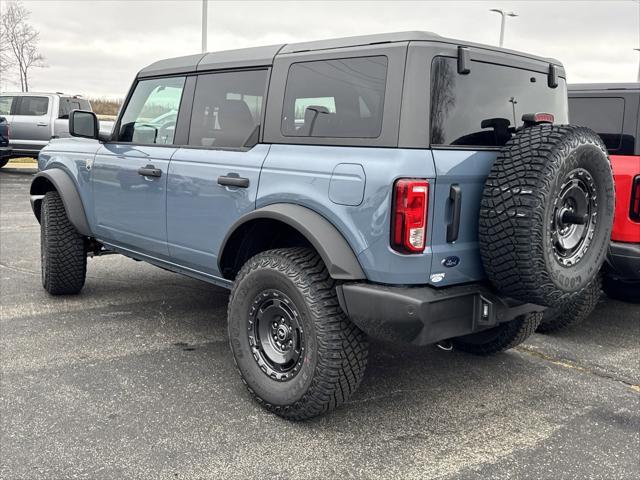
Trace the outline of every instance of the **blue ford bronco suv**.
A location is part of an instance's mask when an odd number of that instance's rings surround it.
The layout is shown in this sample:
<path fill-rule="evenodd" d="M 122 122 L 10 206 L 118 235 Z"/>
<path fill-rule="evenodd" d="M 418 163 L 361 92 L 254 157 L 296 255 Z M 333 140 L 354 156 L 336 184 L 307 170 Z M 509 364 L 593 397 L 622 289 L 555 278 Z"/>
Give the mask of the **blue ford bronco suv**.
<path fill-rule="evenodd" d="M 442 343 L 470 353 L 491 354 L 516 346 L 534 332 L 545 308 L 573 300 L 592 282 L 604 261 L 612 226 L 614 191 L 610 164 L 602 140 L 589 129 L 567 125 L 567 91 L 564 70 L 560 62 L 512 51 L 448 39 L 426 32 L 406 32 L 200 54 L 156 62 L 138 72 L 111 135 L 101 134 L 94 113 L 77 110 L 70 113 L 70 138 L 53 140 L 39 155 L 39 169 L 30 190 L 34 213 L 41 224 L 42 282 L 49 294 L 78 294 L 84 285 L 88 257 L 115 252 L 230 289 L 228 328 L 231 348 L 239 373 L 251 394 L 265 408 L 288 419 L 304 420 L 337 407 L 356 390 L 365 372 L 369 337 L 422 345 Z"/>

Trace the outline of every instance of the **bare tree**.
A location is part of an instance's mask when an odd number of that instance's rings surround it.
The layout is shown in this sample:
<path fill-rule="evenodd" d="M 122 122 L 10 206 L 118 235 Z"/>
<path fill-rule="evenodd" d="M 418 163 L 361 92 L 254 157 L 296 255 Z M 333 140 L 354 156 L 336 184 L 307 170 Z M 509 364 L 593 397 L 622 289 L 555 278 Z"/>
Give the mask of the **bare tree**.
<path fill-rule="evenodd" d="M 0 15 L 0 66 L 3 72 L 7 72 L 17 67 L 20 80 L 20 84 L 22 92 L 28 92 L 30 70 L 34 67 L 44 67 L 44 57 L 38 52 L 39 32 L 27 21 L 30 13 L 19 1 L 10 1 L 5 6 L 5 12 Z"/>

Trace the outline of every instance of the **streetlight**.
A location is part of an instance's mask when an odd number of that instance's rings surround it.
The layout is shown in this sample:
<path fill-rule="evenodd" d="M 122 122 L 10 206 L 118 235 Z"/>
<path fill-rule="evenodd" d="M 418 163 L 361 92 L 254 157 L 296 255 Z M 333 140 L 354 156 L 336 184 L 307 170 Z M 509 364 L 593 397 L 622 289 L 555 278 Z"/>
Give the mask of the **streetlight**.
<path fill-rule="evenodd" d="M 207 12 L 208 0 L 202 0 L 202 53 L 207 53 Z"/>
<path fill-rule="evenodd" d="M 498 13 L 501 15 L 501 24 L 500 37 L 499 46 L 502 47 L 504 42 L 504 37 L 506 18 L 507 16 L 512 17 L 516 17 L 518 16 L 515 12 L 509 11 L 508 12 L 501 9 L 491 9 L 490 11 Z"/>

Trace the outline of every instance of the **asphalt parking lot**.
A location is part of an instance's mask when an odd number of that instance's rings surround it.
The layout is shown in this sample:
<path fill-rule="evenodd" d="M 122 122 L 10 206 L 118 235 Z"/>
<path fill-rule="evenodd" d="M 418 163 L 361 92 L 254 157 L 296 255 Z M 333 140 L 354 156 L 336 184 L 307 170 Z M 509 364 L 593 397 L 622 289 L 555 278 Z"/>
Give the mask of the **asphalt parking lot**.
<path fill-rule="evenodd" d="M 40 288 L 39 227 L 30 210 L 28 191 L 30 171 L 5 168 L 0 171 L 0 354 L 2 372 L 0 390 L 0 479 L 71 478 L 352 478 L 489 479 L 535 478 L 539 479 L 640 478 L 640 306 L 604 299 L 585 325 L 551 336 L 536 335 L 518 349 L 487 359 L 430 347 L 420 349 L 374 342 L 371 346 L 369 367 L 362 386 L 349 403 L 330 415 L 303 423 L 290 423 L 263 411 L 249 396 L 234 369 L 226 335 L 227 291 L 115 255 L 89 260 L 87 284 L 80 296 L 54 299 Z"/>

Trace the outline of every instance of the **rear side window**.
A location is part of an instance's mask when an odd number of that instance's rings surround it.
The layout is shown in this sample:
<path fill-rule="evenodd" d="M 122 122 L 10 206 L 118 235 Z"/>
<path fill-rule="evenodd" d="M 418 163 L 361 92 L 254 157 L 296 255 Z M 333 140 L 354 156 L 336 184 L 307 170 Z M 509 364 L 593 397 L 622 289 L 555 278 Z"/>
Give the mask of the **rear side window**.
<path fill-rule="evenodd" d="M 10 115 L 13 102 L 15 97 L 9 96 L 0 96 L 0 115 Z"/>
<path fill-rule="evenodd" d="M 173 144 L 178 112 L 185 80 L 185 77 L 168 77 L 156 79 L 144 80 L 138 82 L 122 116 L 118 138 L 119 141 L 143 144 Z"/>
<path fill-rule="evenodd" d="M 430 136 L 432 145 L 482 147 L 501 147 L 509 140 L 514 129 L 522 125 L 522 115 L 528 113 L 548 112 L 555 116 L 555 123 L 561 124 L 568 122 L 566 79 L 559 78 L 557 88 L 548 87 L 546 74 L 500 65 L 471 61 L 470 74 L 462 75 L 457 73 L 457 59 L 447 57 L 435 57 L 432 63 L 431 74 L 431 87 Z"/>
<path fill-rule="evenodd" d="M 247 145 L 256 143 L 258 137 L 262 113 L 264 95 L 267 81 L 267 70 L 255 70 L 206 74 L 199 75 L 197 80 L 190 126 L 189 145 L 202 147 L 241 148 Z"/>
<path fill-rule="evenodd" d="M 384 56 L 354 58 L 294 63 L 289 70 L 286 86 L 281 131 L 284 136 L 326 137 L 343 138 L 377 138 L 381 134 L 388 59 Z"/>
<path fill-rule="evenodd" d="M 91 106 L 87 100 L 74 97 L 60 97 L 59 118 L 67 118 L 72 110 L 91 110 Z"/>
<path fill-rule="evenodd" d="M 623 150 L 627 150 L 623 144 L 630 143 L 630 153 L 633 154 L 633 136 L 629 139 L 625 139 L 623 133 L 623 122 L 624 118 L 625 102 L 623 98 L 574 97 L 569 99 L 569 114 L 571 123 L 577 125 L 586 126 L 597 132 L 602 139 L 610 153 L 619 153 Z"/>
<path fill-rule="evenodd" d="M 19 102 L 15 111 L 14 115 L 35 116 L 41 116 L 47 114 L 49 102 L 49 98 L 45 97 L 29 96 L 19 97 Z"/>

